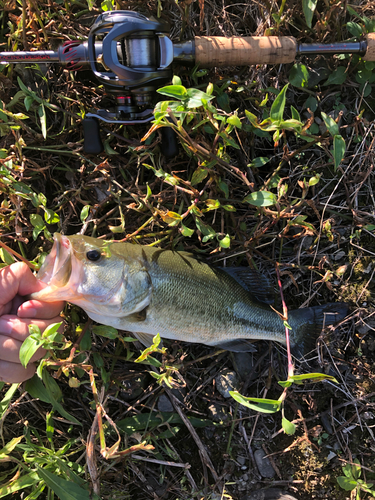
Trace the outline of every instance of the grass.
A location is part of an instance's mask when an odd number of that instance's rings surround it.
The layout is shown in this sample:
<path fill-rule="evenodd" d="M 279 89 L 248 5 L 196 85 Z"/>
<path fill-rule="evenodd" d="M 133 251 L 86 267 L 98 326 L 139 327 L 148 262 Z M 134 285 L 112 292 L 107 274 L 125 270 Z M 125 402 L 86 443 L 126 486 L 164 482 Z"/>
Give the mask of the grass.
<path fill-rule="evenodd" d="M 256 267 L 277 283 L 276 269 L 280 269 L 284 299 L 289 309 L 345 299 L 351 306 L 351 316 L 342 326 L 325 334 L 305 364 L 296 366 L 296 374 L 319 371 L 336 377 L 339 383 L 314 383 L 288 388 L 284 416 L 298 427 L 293 437 L 283 434 L 281 415 L 261 415 L 219 395 L 213 381 L 222 368 L 237 366 L 231 354 L 180 342 L 165 342 L 166 353 L 147 358 L 151 365 L 135 363 L 140 351 L 124 332 L 96 329 L 75 306 L 66 306 L 66 343 L 57 343 L 50 362 L 38 379 L 19 387 L 3 386 L 0 393 L 0 497 L 25 492 L 25 498 L 85 498 L 90 492 L 104 499 L 165 499 L 240 498 L 266 485 L 285 487 L 298 498 L 350 498 L 350 479 L 359 498 L 370 498 L 375 468 L 373 455 L 374 395 L 373 281 L 375 248 L 373 151 L 374 131 L 373 65 L 356 56 L 334 57 L 315 56 L 287 65 L 219 68 L 203 71 L 176 66 L 174 82 L 179 104 L 159 104 L 153 126 L 103 126 L 104 153 L 94 157 L 84 153 L 81 121 L 84 110 L 101 106 L 103 91 L 88 72 L 72 73 L 57 66 L 43 67 L 4 66 L 0 74 L 0 227 L 1 241 L 37 266 L 50 249 L 53 231 L 119 239 L 200 253 L 213 263 Z M 116 7 L 160 16 L 170 22 L 173 41 L 200 35 L 290 35 L 305 43 L 334 43 L 373 30 L 374 4 L 365 1 L 347 8 L 341 3 L 318 3 L 315 13 L 304 10 L 301 2 L 266 3 L 248 2 L 150 2 L 116 2 Z M 109 3 L 42 2 L 9 3 L 1 13 L 1 50 L 54 49 L 68 39 L 85 39 L 95 18 Z M 246 396 L 277 400 L 281 392 L 278 382 L 287 378 L 287 359 L 281 347 L 260 342 L 253 363 L 260 359 L 256 377 L 243 380 L 239 391 Z M 168 160 L 161 155 L 158 126 L 168 122 L 178 133 L 179 155 Z M 262 479 L 253 464 L 253 452 L 261 446 L 270 455 L 276 472 L 274 480 Z M 158 408 L 160 395 L 169 394 L 175 410 L 167 415 Z M 98 425 L 106 441 L 106 458 L 99 453 Z M 213 422 L 210 405 L 221 407 L 222 423 Z M 182 402 L 173 395 L 165 380 L 182 392 Z M 0 253 L 4 266 L 13 260 L 3 248 Z M 158 98 L 174 100 L 164 87 Z M 100 409 L 104 422 L 98 424 L 96 408 Z M 117 454 L 130 449 L 133 455 Z"/>

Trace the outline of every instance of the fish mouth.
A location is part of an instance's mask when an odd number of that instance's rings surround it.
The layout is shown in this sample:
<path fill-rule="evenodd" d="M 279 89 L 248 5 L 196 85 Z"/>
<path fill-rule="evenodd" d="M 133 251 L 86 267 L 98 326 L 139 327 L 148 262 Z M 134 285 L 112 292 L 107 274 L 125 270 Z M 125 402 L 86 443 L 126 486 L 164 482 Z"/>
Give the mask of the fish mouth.
<path fill-rule="evenodd" d="M 52 301 L 60 299 L 62 289 L 68 285 L 72 272 L 72 260 L 73 250 L 69 238 L 59 233 L 54 233 L 54 243 L 50 253 L 46 258 L 37 275 L 39 280 L 47 285 L 47 287 L 35 293 L 31 294 L 30 298 L 39 300 Z"/>

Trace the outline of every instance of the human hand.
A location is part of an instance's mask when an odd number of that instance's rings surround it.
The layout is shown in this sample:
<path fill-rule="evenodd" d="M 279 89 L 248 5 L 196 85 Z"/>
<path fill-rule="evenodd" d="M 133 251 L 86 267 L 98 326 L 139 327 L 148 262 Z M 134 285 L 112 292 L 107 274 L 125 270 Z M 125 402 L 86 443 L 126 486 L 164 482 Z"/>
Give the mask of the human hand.
<path fill-rule="evenodd" d="M 19 355 L 21 344 L 29 334 L 28 325 L 32 324 L 38 326 L 42 332 L 50 324 L 61 322 L 59 314 L 64 306 L 62 301 L 49 303 L 33 300 L 25 301 L 24 295 L 39 291 L 46 286 L 33 275 L 27 264 L 19 262 L 6 267 L 0 270 L 0 380 L 9 383 L 20 383 L 32 377 L 35 371 L 35 366 L 33 362 L 44 356 L 46 350 L 40 349 L 34 354 L 26 369 L 20 364 Z"/>

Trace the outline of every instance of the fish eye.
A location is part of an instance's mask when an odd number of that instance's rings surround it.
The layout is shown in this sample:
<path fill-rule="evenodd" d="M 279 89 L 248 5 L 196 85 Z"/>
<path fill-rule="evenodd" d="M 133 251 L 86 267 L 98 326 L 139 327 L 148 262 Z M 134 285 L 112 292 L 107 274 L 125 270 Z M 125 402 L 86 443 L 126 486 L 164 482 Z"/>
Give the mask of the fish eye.
<path fill-rule="evenodd" d="M 88 260 L 96 262 L 96 261 L 100 260 L 101 256 L 101 253 L 97 250 L 91 250 L 86 253 L 86 256 Z"/>

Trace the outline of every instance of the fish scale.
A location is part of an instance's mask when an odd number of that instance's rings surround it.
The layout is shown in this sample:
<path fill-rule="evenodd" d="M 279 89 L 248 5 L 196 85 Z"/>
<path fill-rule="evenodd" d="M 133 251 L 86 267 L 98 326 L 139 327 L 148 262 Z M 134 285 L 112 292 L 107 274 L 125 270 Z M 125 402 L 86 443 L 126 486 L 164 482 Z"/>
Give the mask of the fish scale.
<path fill-rule="evenodd" d="M 204 344 L 234 351 L 255 351 L 250 341 L 264 339 L 285 343 L 285 328 L 279 315 L 269 307 L 270 286 L 268 280 L 248 268 L 216 268 L 186 252 L 178 252 L 128 243 L 107 242 L 82 235 L 65 236 L 55 233 L 54 245 L 38 274 L 38 278 L 47 285 L 43 290 L 32 294 L 31 298 L 45 301 L 66 300 L 83 308 L 90 318 L 100 323 L 131 332 L 146 345 L 150 345 L 155 334 L 170 339 Z M 313 348 L 317 337 L 324 326 L 332 325 L 346 317 L 348 306 L 339 302 L 289 311 L 288 322 L 292 329 L 290 333 L 291 344 L 296 354 L 301 355 Z"/>

